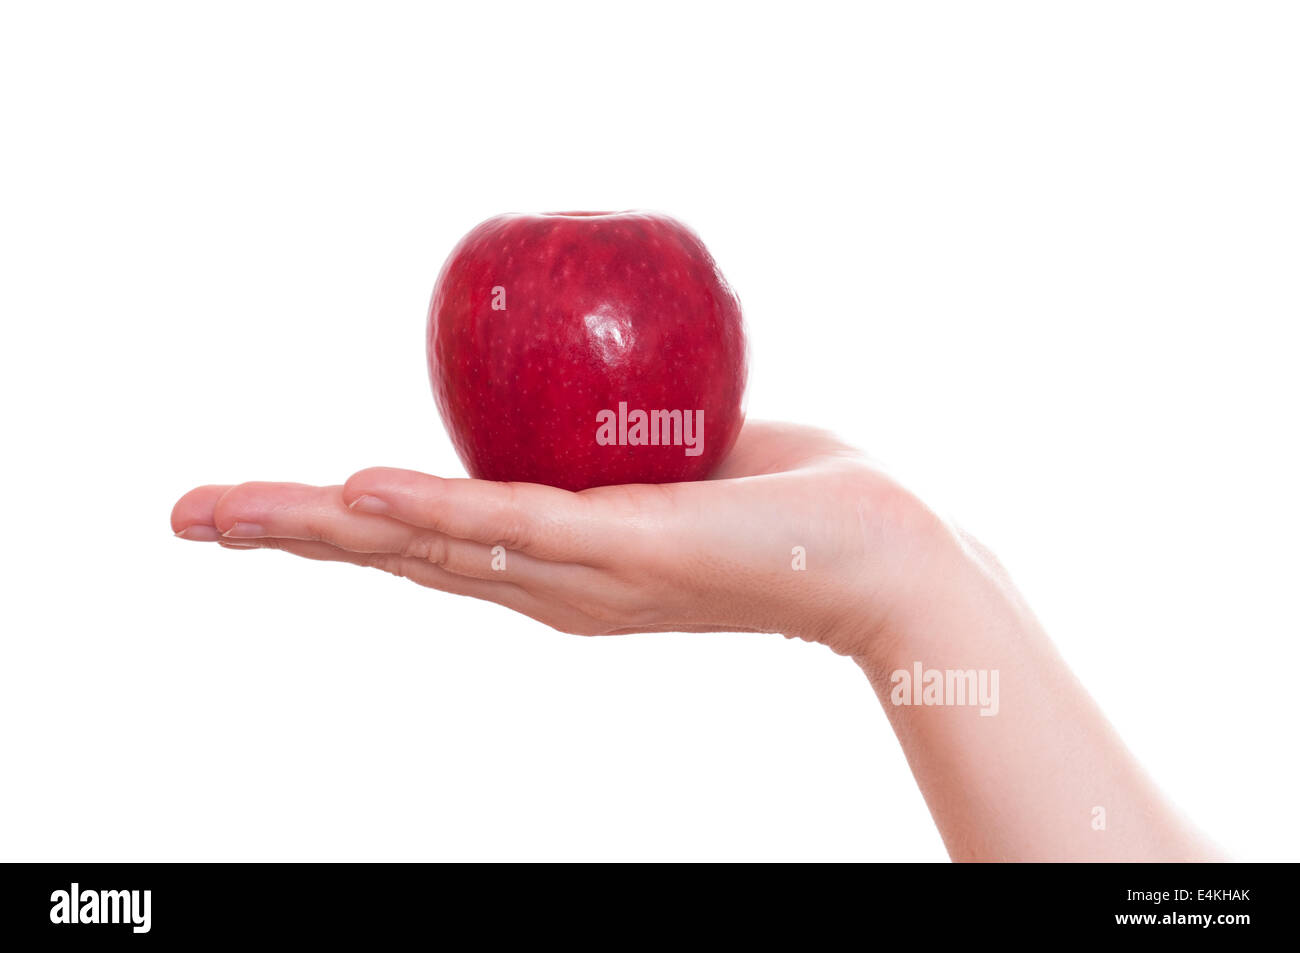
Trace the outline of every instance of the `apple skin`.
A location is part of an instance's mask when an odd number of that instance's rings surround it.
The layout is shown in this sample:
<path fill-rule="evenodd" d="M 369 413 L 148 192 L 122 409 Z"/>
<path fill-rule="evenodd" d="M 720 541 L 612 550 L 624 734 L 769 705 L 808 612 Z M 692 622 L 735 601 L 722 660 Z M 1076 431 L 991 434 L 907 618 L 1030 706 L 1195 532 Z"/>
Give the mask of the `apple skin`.
<path fill-rule="evenodd" d="M 613 484 L 678 482 L 705 479 L 730 450 L 743 424 L 747 347 L 740 304 L 700 239 L 682 223 L 659 213 L 626 211 L 499 215 L 480 224 L 461 240 L 445 263 L 435 285 L 428 316 L 427 353 L 434 397 L 455 447 L 470 475 L 479 479 L 541 483 L 573 490 Z M 703 439 L 699 455 L 688 455 L 682 445 L 602 445 L 596 440 L 600 411 L 619 412 L 620 401 L 632 410 L 703 411 Z"/>

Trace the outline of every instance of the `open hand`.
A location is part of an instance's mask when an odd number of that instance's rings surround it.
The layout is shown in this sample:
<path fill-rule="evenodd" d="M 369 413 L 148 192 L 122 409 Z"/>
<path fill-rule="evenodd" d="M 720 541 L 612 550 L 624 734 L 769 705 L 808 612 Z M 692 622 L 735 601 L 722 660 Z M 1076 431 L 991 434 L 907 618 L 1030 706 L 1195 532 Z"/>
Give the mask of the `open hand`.
<path fill-rule="evenodd" d="M 576 493 L 540 485 L 443 478 L 407 470 L 380 468 L 361 470 L 339 486 L 260 482 L 195 488 L 177 501 L 170 520 L 177 536 L 236 549 L 274 549 L 310 559 L 340 561 L 378 568 L 432 588 L 496 602 L 565 632 L 589 635 L 657 631 L 740 631 L 777 632 L 827 644 L 844 654 L 858 654 L 862 638 L 885 624 L 906 587 L 907 569 L 943 527 L 917 500 L 854 451 L 820 430 L 751 420 L 713 479 L 694 483 L 605 486 Z"/>

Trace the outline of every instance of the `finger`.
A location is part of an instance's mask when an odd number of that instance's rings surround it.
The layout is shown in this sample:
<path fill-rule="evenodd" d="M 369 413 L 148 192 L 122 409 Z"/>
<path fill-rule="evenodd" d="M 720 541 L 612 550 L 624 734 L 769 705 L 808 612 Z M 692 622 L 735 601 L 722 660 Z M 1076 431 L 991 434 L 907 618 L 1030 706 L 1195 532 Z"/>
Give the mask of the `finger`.
<path fill-rule="evenodd" d="M 260 549 L 277 550 L 315 561 L 344 562 L 385 571 L 429 588 L 497 603 L 564 632 L 613 635 L 659 633 L 764 632 L 760 629 L 711 625 L 654 623 L 634 626 L 611 626 L 607 620 L 597 619 L 562 601 L 538 598 L 520 587 L 506 582 L 485 582 L 444 571 L 419 559 L 384 553 L 363 553 L 347 551 L 323 542 L 269 537 L 244 541 L 219 541 L 224 548 L 243 550 Z"/>
<path fill-rule="evenodd" d="M 581 579 L 572 578 L 575 567 L 547 563 L 494 546 L 455 537 L 385 517 L 351 511 L 343 504 L 339 486 L 321 487 L 283 483 L 246 483 L 231 488 L 218 499 L 211 519 L 224 541 L 253 540 L 270 537 L 322 542 L 353 553 L 393 554 L 417 559 L 457 574 L 483 579 L 508 580 L 540 591 L 581 584 Z"/>
<path fill-rule="evenodd" d="M 388 553 L 364 553 L 347 551 L 324 542 L 268 537 L 254 540 L 230 542 L 221 541 L 222 546 L 234 549 L 273 549 L 316 561 L 344 562 L 381 570 L 407 579 L 429 588 L 499 604 L 558 630 L 578 634 L 594 634 L 604 628 L 601 624 L 561 601 L 541 597 L 512 582 L 479 579 L 451 572 L 421 559 Z"/>
<path fill-rule="evenodd" d="M 239 548 L 277 550 L 315 561 L 344 562 L 366 567 L 380 569 L 447 592 L 508 604 L 522 591 L 516 584 L 504 581 L 482 580 L 454 573 L 420 559 L 392 553 L 348 551 L 322 541 L 269 537 L 229 543 L 223 540 L 221 545 Z"/>
<path fill-rule="evenodd" d="M 583 495 L 539 484 L 494 482 L 468 479 L 445 479 L 414 471 L 374 467 L 353 475 L 343 487 L 343 500 L 354 512 L 387 515 L 403 522 L 489 545 L 501 545 L 542 559 L 561 562 L 594 563 L 606 553 L 616 527 Z"/>
<path fill-rule="evenodd" d="M 220 535 L 213 520 L 213 513 L 217 502 L 231 487 L 224 485 L 209 485 L 195 488 L 181 497 L 174 506 L 170 517 L 172 530 L 176 535 L 189 540 L 210 542 L 218 539 Z"/>

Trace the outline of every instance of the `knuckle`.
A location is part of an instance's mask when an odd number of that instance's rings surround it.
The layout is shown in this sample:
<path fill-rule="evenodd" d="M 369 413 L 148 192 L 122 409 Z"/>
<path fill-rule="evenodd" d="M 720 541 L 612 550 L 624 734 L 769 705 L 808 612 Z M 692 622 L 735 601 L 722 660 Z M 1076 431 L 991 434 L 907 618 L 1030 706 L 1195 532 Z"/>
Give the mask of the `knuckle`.
<path fill-rule="evenodd" d="M 523 548 L 526 541 L 526 531 L 522 517 L 519 485 L 514 483 L 505 483 L 505 498 L 502 515 L 502 533 L 497 542 L 509 550 L 518 550 Z"/>
<path fill-rule="evenodd" d="M 449 554 L 449 543 L 445 537 L 433 534 L 423 534 L 412 538 L 406 545 L 403 551 L 403 555 L 409 558 L 415 558 L 440 567 L 447 565 Z"/>
<path fill-rule="evenodd" d="M 327 528 L 321 524 L 319 520 L 312 518 L 305 521 L 303 527 L 303 534 L 305 538 L 311 541 L 324 542 L 329 542 L 331 538 Z"/>

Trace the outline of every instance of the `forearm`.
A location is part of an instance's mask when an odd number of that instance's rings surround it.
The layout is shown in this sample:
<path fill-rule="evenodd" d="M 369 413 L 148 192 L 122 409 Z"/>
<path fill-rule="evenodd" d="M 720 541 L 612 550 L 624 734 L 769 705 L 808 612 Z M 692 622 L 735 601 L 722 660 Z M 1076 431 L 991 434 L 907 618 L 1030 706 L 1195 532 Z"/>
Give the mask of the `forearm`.
<path fill-rule="evenodd" d="M 891 722 L 953 860 L 1208 860 L 1217 856 L 1164 799 L 1072 673 L 995 562 L 971 542 L 955 537 L 927 574 L 929 594 L 920 588 L 865 653 L 854 657 L 869 676 Z M 962 673 L 984 688 L 984 698 L 953 697 L 958 675 L 939 683 L 933 673 Z M 923 685 L 913 685 L 919 662 Z"/>

